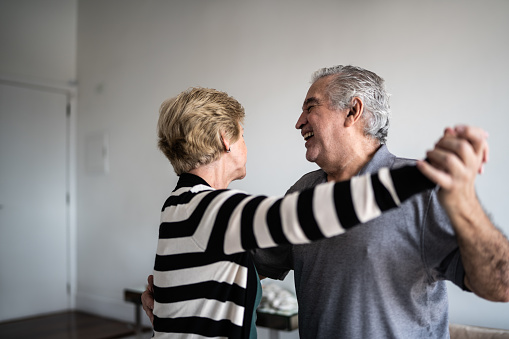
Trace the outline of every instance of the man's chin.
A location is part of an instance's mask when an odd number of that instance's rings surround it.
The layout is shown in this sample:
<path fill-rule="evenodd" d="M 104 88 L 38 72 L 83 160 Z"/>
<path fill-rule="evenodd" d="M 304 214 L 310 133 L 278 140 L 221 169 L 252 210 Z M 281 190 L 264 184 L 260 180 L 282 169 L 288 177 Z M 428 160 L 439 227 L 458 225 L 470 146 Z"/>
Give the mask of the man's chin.
<path fill-rule="evenodd" d="M 317 158 L 317 155 L 314 154 L 308 151 L 307 153 L 306 151 L 306 160 L 310 162 L 315 163 Z"/>

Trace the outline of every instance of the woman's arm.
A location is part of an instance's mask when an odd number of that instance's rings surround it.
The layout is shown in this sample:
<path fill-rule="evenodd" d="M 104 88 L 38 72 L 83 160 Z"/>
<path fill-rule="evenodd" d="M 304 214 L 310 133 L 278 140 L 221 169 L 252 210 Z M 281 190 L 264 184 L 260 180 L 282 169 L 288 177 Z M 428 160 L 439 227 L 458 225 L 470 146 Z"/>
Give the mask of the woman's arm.
<path fill-rule="evenodd" d="M 265 248 L 285 244 L 300 244 L 341 234 L 348 229 L 376 218 L 383 212 L 396 207 L 414 194 L 437 186 L 425 177 L 415 166 L 406 166 L 395 170 L 382 169 L 377 173 L 355 177 L 348 181 L 322 184 L 307 190 L 290 194 L 282 198 L 249 195 L 235 190 L 228 190 L 209 192 L 204 195 L 214 195 L 213 200 L 201 196 L 202 201 L 207 200 L 206 205 L 193 204 L 193 210 L 186 213 L 194 215 L 195 220 L 200 220 L 200 224 L 192 235 L 193 240 L 202 251 L 210 251 L 216 253 L 232 254 L 256 248 Z M 179 205 L 167 207 L 175 210 L 163 211 L 163 215 L 174 216 Z M 184 239 L 178 238 L 174 240 L 181 244 Z M 168 247 L 175 248 L 169 242 Z"/>

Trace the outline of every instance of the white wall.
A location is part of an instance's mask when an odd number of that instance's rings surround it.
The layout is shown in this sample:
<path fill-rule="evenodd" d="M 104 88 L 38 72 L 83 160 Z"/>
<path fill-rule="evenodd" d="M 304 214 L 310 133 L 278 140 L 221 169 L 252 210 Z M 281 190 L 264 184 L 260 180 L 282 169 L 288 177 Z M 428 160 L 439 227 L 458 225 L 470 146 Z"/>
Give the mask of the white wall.
<path fill-rule="evenodd" d="M 0 40 L 2 44 L 0 48 L 0 73 L 4 76 L 15 76 L 19 78 L 34 80 L 39 83 L 42 81 L 65 84 L 74 82 L 76 78 L 76 64 L 77 38 L 76 34 L 77 24 L 77 0 L 0 0 Z"/>
<path fill-rule="evenodd" d="M 305 162 L 303 142 L 294 126 L 313 71 L 320 67 L 338 64 L 354 64 L 373 70 L 386 79 L 392 97 L 393 119 L 388 145 L 394 154 L 410 157 L 422 157 L 440 135 L 444 126 L 459 123 L 478 124 L 490 132 L 491 158 L 484 175 L 478 179 L 478 194 L 505 233 L 509 233 L 509 211 L 505 208 L 509 183 L 503 180 L 503 170 L 507 165 L 504 149 L 509 140 L 504 128 L 507 123 L 509 61 L 509 2 L 504 0 L 470 1 L 313 1 L 267 1 L 200 0 L 100 1 L 78 1 L 77 77 L 79 84 L 77 139 L 78 308 L 132 320 L 132 307 L 123 302 L 122 287 L 143 285 L 153 266 L 160 206 L 177 180 L 170 167 L 156 147 L 155 129 L 160 102 L 190 86 L 201 85 L 226 91 L 244 104 L 247 114 L 245 138 L 249 149 L 247 178 L 233 185 L 252 193 L 281 194 L 304 173 L 317 167 Z M 459 291 L 453 286 L 451 290 L 451 321 L 509 329 L 509 304 L 491 303 Z M 72 79 L 65 61 L 55 70 L 43 63 L 28 58 L 19 65 L 15 59 L 0 58 L 0 71 L 64 81 Z M 86 139 L 100 132 L 109 138 L 109 172 L 105 174 L 92 173 L 86 169 Z M 45 10 L 31 1 L 29 9 L 21 12 L 33 17 L 32 9 Z M 44 2 L 56 12 L 62 4 Z M 48 27 L 42 42 L 55 35 Z M 296 338 L 296 332 L 281 337 Z M 261 330 L 260 337 L 265 337 L 268 332 Z M 13 22 L 16 31 L 23 31 Z M 45 56 L 45 46 L 39 54 Z"/>

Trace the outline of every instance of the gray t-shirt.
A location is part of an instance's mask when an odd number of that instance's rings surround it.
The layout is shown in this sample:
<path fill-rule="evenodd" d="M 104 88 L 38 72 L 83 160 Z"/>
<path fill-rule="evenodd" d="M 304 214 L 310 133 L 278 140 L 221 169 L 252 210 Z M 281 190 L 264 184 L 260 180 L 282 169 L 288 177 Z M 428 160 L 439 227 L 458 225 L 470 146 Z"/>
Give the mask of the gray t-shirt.
<path fill-rule="evenodd" d="M 412 197 L 399 208 L 385 213 L 380 217 L 343 235 L 309 244 L 280 247 L 255 251 L 256 268 L 261 275 L 276 279 L 283 279 L 291 268 L 295 271 L 296 292 L 299 304 L 299 337 L 312 339 L 321 338 L 448 338 L 448 301 L 445 280 L 449 280 L 464 289 L 464 273 L 455 236 L 448 217 L 438 202 L 435 190 L 430 190 Z M 359 174 L 374 172 L 383 167 L 396 168 L 414 161 L 397 158 L 383 145 Z M 298 191 L 326 181 L 326 174 L 320 169 L 302 177 L 288 192 Z"/>

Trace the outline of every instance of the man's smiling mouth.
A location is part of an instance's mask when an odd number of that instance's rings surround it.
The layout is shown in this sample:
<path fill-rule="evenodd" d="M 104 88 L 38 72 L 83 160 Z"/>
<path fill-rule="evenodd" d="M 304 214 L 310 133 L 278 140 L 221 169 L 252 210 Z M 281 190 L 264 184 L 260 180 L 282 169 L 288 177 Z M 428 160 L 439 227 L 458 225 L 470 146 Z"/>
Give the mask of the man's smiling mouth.
<path fill-rule="evenodd" d="M 312 132 L 308 132 L 303 135 L 305 136 L 303 136 L 306 141 L 313 136 L 314 136 L 314 133 Z"/>

